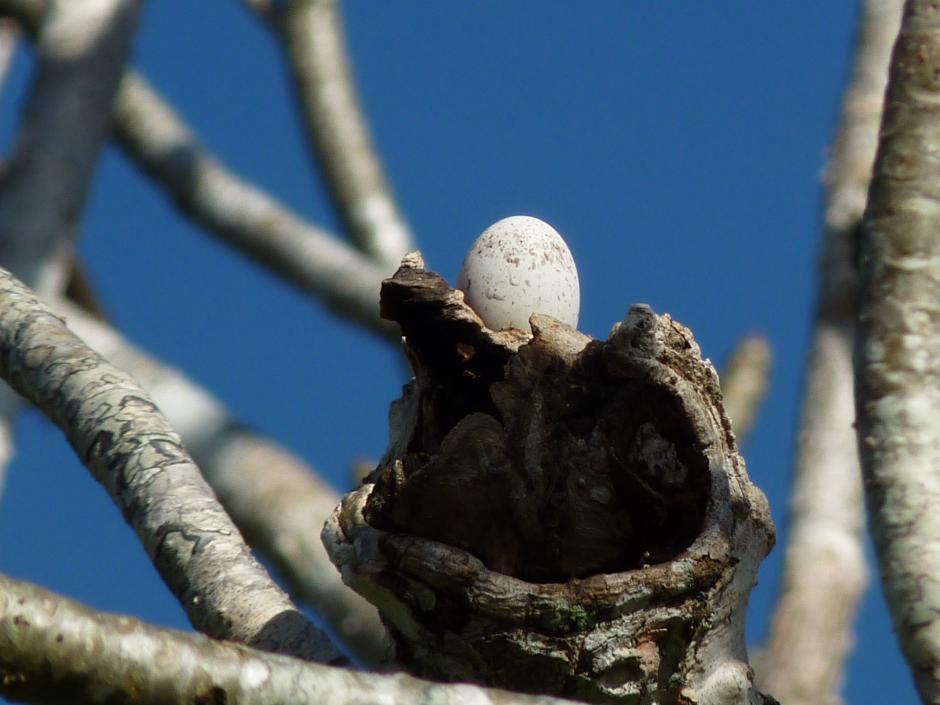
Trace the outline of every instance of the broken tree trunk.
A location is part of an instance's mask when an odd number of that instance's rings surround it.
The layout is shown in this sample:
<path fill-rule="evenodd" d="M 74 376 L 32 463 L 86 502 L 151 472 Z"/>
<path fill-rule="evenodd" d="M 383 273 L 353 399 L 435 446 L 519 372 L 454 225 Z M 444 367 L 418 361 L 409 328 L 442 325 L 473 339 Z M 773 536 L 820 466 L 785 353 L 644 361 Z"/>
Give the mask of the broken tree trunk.
<path fill-rule="evenodd" d="M 606 341 L 593 340 L 548 316 L 532 315 L 531 331 L 490 331 L 440 276 L 427 271 L 416 253 L 382 287 L 382 315 L 400 324 L 415 377 L 392 407 L 390 449 L 363 486 L 345 498 L 324 528 L 324 540 L 345 581 L 377 606 L 396 640 L 398 661 L 416 674 L 435 679 L 471 681 L 535 693 L 548 693 L 597 702 L 730 704 L 772 702 L 753 688 L 744 642 L 744 614 L 759 563 L 773 545 L 774 530 L 764 495 L 749 481 L 722 405 L 717 376 L 686 328 L 646 306 L 634 306 Z"/>

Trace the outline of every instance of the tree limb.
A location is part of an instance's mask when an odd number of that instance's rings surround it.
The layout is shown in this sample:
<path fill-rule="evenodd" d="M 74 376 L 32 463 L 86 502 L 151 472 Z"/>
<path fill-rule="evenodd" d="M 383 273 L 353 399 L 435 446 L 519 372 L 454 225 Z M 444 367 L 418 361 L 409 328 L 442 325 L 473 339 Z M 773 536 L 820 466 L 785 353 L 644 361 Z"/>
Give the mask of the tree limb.
<path fill-rule="evenodd" d="M 936 2 L 910 0 L 906 3 L 901 28 L 893 53 L 878 154 L 862 229 L 861 248 L 859 333 L 855 352 L 859 450 L 862 462 L 869 521 L 880 566 L 885 595 L 902 648 L 923 702 L 940 702 L 940 514 L 935 510 L 940 503 L 940 246 L 940 165 L 936 156 L 940 133 L 940 18 Z"/>
<path fill-rule="evenodd" d="M 397 205 L 375 149 L 356 89 L 345 41 L 339 5 L 333 0 L 290 0 L 283 6 L 273 8 L 266 3 L 248 2 L 248 6 L 277 32 L 286 51 L 293 85 L 305 124 L 307 138 L 318 158 L 326 183 L 348 232 L 356 246 L 384 266 L 394 270 L 408 251 L 414 249 L 412 235 Z"/>
<path fill-rule="evenodd" d="M 293 593 L 316 609 L 357 658 L 374 667 L 390 656 L 386 632 L 373 606 L 343 584 L 319 537 L 323 524 L 338 503 L 338 493 L 316 477 L 316 473 L 295 456 L 240 425 L 217 400 L 179 372 L 156 361 L 128 343 L 116 331 L 73 306 L 63 307 L 69 327 L 114 365 L 130 374 L 147 390 L 177 432 L 228 514 L 254 548 L 279 568 Z"/>
<path fill-rule="evenodd" d="M 16 23 L 9 20 L 2 20 L 0 23 L 0 88 L 5 82 L 12 64 L 16 49 L 19 32 Z"/>
<path fill-rule="evenodd" d="M 76 453 L 111 496 L 141 540 L 151 560 L 198 630 L 211 635 L 319 661 L 336 660 L 339 656 L 326 638 L 296 609 L 254 558 L 171 428 L 147 394 L 135 382 L 82 343 L 44 304 L 5 270 L 0 270 L 0 375 L 62 428 Z"/>
<path fill-rule="evenodd" d="M 855 333 L 856 298 L 858 289 L 855 253 L 876 148 L 891 49 L 899 26 L 903 0 L 866 0 L 858 29 L 853 71 L 845 96 L 826 177 L 823 253 L 820 267 L 816 319 L 804 398 L 788 538 L 781 589 L 759 670 L 761 683 L 784 702 L 800 705 L 829 705 L 838 701 L 847 656 L 853 643 L 853 622 L 868 579 L 863 543 L 864 517 L 860 468 L 853 424 L 855 413 L 851 352 Z"/>
<path fill-rule="evenodd" d="M 253 259 L 306 293 L 320 299 L 335 313 L 389 339 L 398 340 L 397 330 L 378 318 L 378 294 L 384 270 L 355 251 L 299 217 L 260 189 L 239 179 L 210 154 L 174 111 L 134 71 L 127 71 L 119 87 L 115 103 L 114 126 L 119 143 L 133 160 L 171 197 L 179 209 L 225 243 Z M 0 0 L 0 13 L 15 18 L 29 34 L 34 35 L 47 0 Z"/>
<path fill-rule="evenodd" d="M 60 260 L 66 257 L 110 122 L 108 115 L 129 50 L 140 6 L 139 0 L 99 0 L 77 3 L 66 0 L 50 2 L 37 37 L 38 68 L 24 111 L 13 152 L 0 189 L 0 264 L 43 293 L 58 292 L 64 286 L 65 266 L 49 269 L 50 252 L 58 250 Z"/>
<path fill-rule="evenodd" d="M 115 127 L 118 140 L 129 156 L 171 196 L 178 208 L 225 242 L 304 291 L 321 299 L 334 312 L 386 337 L 397 339 L 397 332 L 378 318 L 378 293 L 385 271 L 349 247 L 304 221 L 264 193 L 230 173 L 207 152 L 172 109 L 139 76 L 127 74 L 115 102 Z"/>
<path fill-rule="evenodd" d="M 750 433 L 756 419 L 759 407 L 766 394 L 771 363 L 771 351 L 766 338 L 752 333 L 739 342 L 721 375 L 721 389 L 726 412 L 733 425 L 734 431 L 739 444 L 743 445 Z"/>
<path fill-rule="evenodd" d="M 523 695 L 469 685 L 446 685 L 424 681 L 404 675 L 378 675 L 333 668 L 209 639 L 203 636 L 148 626 L 133 618 L 104 614 L 32 585 L 0 576 L 0 695 L 31 703 L 50 704 L 81 702 L 93 705 L 121 702 L 142 705 L 190 705 L 194 703 L 224 703 L 228 705 L 308 705 L 313 702 L 346 705 L 375 702 L 397 705 L 561 705 L 571 701 Z"/>

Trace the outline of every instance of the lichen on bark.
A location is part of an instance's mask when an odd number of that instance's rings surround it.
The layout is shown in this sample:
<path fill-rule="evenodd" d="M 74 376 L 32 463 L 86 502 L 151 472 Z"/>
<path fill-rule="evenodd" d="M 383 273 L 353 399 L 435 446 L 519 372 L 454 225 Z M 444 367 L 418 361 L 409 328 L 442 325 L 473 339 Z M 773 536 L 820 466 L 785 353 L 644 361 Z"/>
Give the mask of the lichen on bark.
<path fill-rule="evenodd" d="M 645 306 L 634 306 L 605 342 L 592 339 L 551 317 L 535 314 L 530 320 L 531 331 L 490 331 L 440 276 L 426 271 L 419 255 L 410 255 L 382 290 L 382 316 L 398 322 L 415 376 L 392 407 L 390 449 L 361 489 L 347 496 L 324 528 L 324 539 L 346 582 L 376 604 L 394 635 L 399 660 L 416 674 L 604 702 L 649 703 L 764 702 L 752 686 L 743 640 L 743 615 L 757 566 L 773 544 L 773 527 L 763 494 L 749 482 L 722 405 L 717 376 L 685 327 Z"/>

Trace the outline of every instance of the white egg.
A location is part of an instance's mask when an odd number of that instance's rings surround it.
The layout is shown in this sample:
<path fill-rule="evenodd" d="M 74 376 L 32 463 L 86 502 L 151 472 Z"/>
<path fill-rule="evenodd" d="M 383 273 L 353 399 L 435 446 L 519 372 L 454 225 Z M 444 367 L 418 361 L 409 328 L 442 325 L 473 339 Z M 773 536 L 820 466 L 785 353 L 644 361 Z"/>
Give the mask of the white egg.
<path fill-rule="evenodd" d="M 573 327 L 577 326 L 580 302 L 579 280 L 575 262 L 564 240 L 554 228 L 539 219 L 528 216 L 512 216 L 501 220 L 487 228 L 474 243 L 463 263 L 456 287 L 464 292 L 466 302 L 481 318 L 487 327 L 494 330 L 509 328 L 529 330 L 529 317 L 534 313 L 549 315 Z"/>

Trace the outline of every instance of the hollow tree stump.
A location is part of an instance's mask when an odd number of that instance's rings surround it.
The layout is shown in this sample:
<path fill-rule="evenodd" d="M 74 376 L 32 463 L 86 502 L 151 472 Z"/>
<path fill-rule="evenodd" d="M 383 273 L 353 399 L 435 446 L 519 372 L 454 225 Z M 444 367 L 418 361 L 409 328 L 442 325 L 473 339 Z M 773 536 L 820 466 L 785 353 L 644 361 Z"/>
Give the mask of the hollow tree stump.
<path fill-rule="evenodd" d="M 416 674 L 435 679 L 471 681 L 528 692 L 556 694 L 594 702 L 720 704 L 773 702 L 753 689 L 744 642 L 744 613 L 759 563 L 774 544 L 774 529 L 764 495 L 749 481 L 722 405 L 717 376 L 686 328 L 646 306 L 634 306 L 605 342 L 594 340 L 548 316 L 532 315 L 531 331 L 490 331 L 439 275 L 425 271 L 420 255 L 412 254 L 382 287 L 381 315 L 400 324 L 414 376 L 390 411 L 390 449 L 363 486 L 345 497 L 324 528 L 324 540 L 345 581 L 378 607 L 396 642 L 398 661 Z"/>

